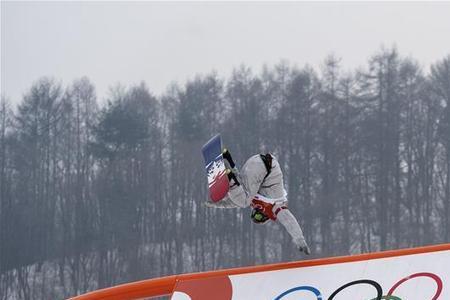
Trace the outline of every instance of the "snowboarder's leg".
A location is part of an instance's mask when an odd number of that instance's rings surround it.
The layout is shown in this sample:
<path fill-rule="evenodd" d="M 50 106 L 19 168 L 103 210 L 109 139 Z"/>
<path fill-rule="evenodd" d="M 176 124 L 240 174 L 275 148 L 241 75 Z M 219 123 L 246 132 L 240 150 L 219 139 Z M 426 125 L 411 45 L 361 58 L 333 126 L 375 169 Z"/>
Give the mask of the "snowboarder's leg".
<path fill-rule="evenodd" d="M 207 201 L 205 202 L 205 206 L 211 208 L 235 208 L 240 207 L 233 202 L 231 200 L 228 195 L 225 198 L 217 202 Z"/>
<path fill-rule="evenodd" d="M 244 185 L 235 185 L 230 188 L 230 189 L 228 193 L 228 196 L 233 203 L 238 207 L 244 208 L 248 206 L 246 199 L 247 199 L 247 195 L 244 189 Z"/>
<path fill-rule="evenodd" d="M 230 188 L 225 198 L 217 202 L 208 201 L 204 204 L 208 207 L 215 208 L 243 208 L 247 207 L 246 199 L 247 195 L 244 189 L 243 185 L 239 184 L 238 177 L 230 178 Z"/>
<path fill-rule="evenodd" d="M 242 185 L 233 185 L 230 189 L 226 197 L 220 201 L 216 202 L 207 202 L 204 204 L 208 207 L 215 208 L 243 208 L 247 207 L 246 202 L 246 194 L 244 190 Z"/>

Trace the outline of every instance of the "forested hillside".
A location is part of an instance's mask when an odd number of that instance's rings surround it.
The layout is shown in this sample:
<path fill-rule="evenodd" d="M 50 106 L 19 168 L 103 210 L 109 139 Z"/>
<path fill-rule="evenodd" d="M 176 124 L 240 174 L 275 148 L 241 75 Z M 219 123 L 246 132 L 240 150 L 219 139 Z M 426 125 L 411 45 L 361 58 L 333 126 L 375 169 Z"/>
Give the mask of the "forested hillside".
<path fill-rule="evenodd" d="M 241 164 L 252 154 L 269 151 L 277 156 L 284 170 L 290 208 L 300 221 L 314 257 L 350 254 L 446 242 L 450 242 L 450 55 L 429 66 L 421 66 L 413 58 L 400 55 L 395 49 L 381 49 L 374 54 L 363 68 L 351 71 L 337 58 L 331 55 L 325 59 L 321 68 L 297 67 L 287 62 L 265 67 L 259 73 L 245 66 L 237 67 L 227 79 L 216 73 L 196 76 L 184 83 L 172 84 L 162 96 L 152 94 L 150 82 L 128 87 L 113 85 L 108 95 L 96 95 L 95 83 L 84 77 L 64 86 L 57 78 L 39 77 L 15 106 L 6 96 L 2 97 L 0 110 L 0 299 L 57 299 L 120 283 L 172 274 L 301 259 L 283 229 L 274 223 L 258 227 L 250 221 L 250 209 L 209 209 L 202 204 L 207 198 L 206 178 L 200 148 L 213 134 L 220 133 L 237 162 Z"/>

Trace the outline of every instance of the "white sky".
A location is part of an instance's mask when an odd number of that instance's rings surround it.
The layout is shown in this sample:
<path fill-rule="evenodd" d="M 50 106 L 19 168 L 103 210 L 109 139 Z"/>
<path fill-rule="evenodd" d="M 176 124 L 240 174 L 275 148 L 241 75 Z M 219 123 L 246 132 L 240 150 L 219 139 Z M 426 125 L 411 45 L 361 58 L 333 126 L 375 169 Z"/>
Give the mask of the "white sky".
<path fill-rule="evenodd" d="M 154 94 L 161 95 L 172 81 L 184 82 L 198 73 L 207 73 L 215 69 L 221 76 L 227 77 L 232 69 L 243 62 L 259 72 L 264 63 L 272 65 L 284 59 L 301 66 L 307 63 L 316 67 L 332 52 L 341 57 L 343 67 L 350 69 L 366 65 L 367 59 L 383 46 L 391 46 L 395 44 L 402 55 L 411 55 L 426 67 L 450 53 L 450 3 L 397 3 L 283 2 L 222 2 L 138 2 L 7 2 L 1 1 L 1 92 L 16 104 L 35 80 L 42 76 L 51 76 L 62 81 L 65 86 L 74 79 L 86 75 L 96 84 L 99 100 L 104 99 L 107 94 L 108 87 L 118 82 L 128 85 L 144 80 Z"/>

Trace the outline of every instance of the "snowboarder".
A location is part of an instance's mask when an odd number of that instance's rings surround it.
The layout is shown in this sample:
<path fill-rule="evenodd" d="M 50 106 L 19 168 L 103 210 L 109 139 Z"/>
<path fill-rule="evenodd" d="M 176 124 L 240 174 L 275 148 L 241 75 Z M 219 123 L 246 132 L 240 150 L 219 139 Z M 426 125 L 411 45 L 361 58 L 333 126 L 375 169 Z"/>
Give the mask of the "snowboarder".
<path fill-rule="evenodd" d="M 216 208 L 234 208 L 238 207 L 243 208 L 250 206 L 252 209 L 251 217 L 252 221 L 258 224 L 263 224 L 270 220 L 280 222 L 290 235 L 298 250 L 306 254 L 310 255 L 310 250 L 305 240 L 302 230 L 295 217 L 290 211 L 287 206 L 287 193 L 284 188 L 282 171 L 276 158 L 271 153 L 255 155 L 249 158 L 243 166 L 241 172 L 237 169 L 228 150 L 224 149 L 223 153 L 223 157 L 228 168 L 228 176 L 230 180 L 230 188 L 226 197 L 218 202 L 206 202 L 206 206 Z"/>

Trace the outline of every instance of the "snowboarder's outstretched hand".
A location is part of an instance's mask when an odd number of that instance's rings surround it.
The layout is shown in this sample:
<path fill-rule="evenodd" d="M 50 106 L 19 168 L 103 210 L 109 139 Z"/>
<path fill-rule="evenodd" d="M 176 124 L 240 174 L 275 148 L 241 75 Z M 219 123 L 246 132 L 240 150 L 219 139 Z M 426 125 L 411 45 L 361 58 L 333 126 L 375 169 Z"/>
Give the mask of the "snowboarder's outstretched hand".
<path fill-rule="evenodd" d="M 307 245 L 303 247 L 299 247 L 298 250 L 301 252 L 305 253 L 306 255 L 310 255 L 310 253 L 311 253 L 309 248 Z"/>
<path fill-rule="evenodd" d="M 296 241 L 293 242 L 296 244 L 297 249 L 301 252 L 305 253 L 306 255 L 310 255 L 311 252 L 304 238 L 300 240 Z"/>

